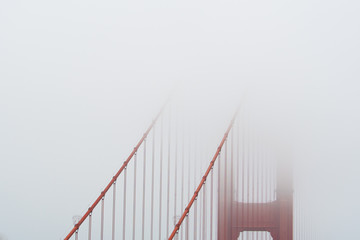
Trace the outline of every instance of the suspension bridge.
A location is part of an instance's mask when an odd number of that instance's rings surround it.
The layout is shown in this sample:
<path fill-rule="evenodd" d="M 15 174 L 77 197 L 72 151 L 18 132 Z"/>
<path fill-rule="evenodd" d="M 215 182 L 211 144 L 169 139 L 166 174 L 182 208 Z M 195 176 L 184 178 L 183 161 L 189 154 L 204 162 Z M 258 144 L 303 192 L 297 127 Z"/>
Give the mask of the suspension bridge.
<path fill-rule="evenodd" d="M 196 131 L 197 127 L 189 125 L 191 118 L 186 121 L 167 103 L 155 117 L 120 168 L 93 202 L 81 216 L 73 216 L 73 227 L 63 239 L 74 239 L 112 239 L 151 239 L 208 239 L 231 240 L 235 239 L 250 240 L 316 240 L 317 237 L 302 207 L 301 197 L 294 180 L 292 162 L 285 154 L 279 153 L 249 118 L 243 106 L 236 110 L 228 125 L 224 124 L 223 136 L 217 140 L 216 148 L 211 149 L 201 140 L 211 136 L 211 128 L 204 132 Z"/>

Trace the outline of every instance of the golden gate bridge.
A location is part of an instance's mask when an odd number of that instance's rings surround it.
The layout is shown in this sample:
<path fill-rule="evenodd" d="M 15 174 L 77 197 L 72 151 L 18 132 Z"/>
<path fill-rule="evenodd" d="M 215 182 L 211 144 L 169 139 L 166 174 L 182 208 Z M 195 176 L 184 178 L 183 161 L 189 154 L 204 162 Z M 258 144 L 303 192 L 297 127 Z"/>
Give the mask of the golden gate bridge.
<path fill-rule="evenodd" d="M 234 239 L 249 240 L 317 240 L 311 219 L 302 206 L 302 199 L 293 170 L 291 158 L 276 148 L 270 137 L 263 133 L 250 116 L 245 105 L 238 108 L 225 128 L 223 135 L 209 156 L 209 147 L 199 137 L 206 139 L 211 136 L 211 129 L 202 132 L 197 130 L 198 126 L 191 124 L 192 118 L 185 120 L 169 104 L 165 104 L 148 127 L 120 168 L 110 179 L 108 184 L 84 213 L 73 217 L 73 227 L 63 239 L 98 239 L 102 240 L 107 239 L 211 239 L 230 240 Z"/>

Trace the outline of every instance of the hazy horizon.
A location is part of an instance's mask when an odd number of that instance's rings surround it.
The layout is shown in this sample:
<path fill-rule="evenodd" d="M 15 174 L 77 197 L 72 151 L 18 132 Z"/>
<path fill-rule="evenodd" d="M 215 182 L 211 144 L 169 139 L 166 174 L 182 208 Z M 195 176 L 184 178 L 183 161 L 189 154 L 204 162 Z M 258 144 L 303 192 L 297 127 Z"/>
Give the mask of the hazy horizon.
<path fill-rule="evenodd" d="M 359 88 L 360 36 L 360 3 L 356 1 L 326 1 L 322 0 L 294 2 L 282 1 L 187 1 L 73 1 L 51 2 L 37 0 L 28 2 L 15 0 L 0 2 L 0 195 L 0 237 L 10 240 L 35 239 L 61 239 L 72 227 L 71 217 L 82 213 L 96 197 L 133 148 L 170 93 L 174 93 L 176 100 L 188 111 L 186 117 L 194 119 L 208 135 L 209 145 L 218 143 L 239 103 L 247 100 L 257 120 L 272 133 L 286 142 L 286 149 L 296 161 L 311 204 L 319 239 L 330 240 L 340 239 L 355 240 L 360 233 L 358 222 L 360 194 L 357 184 L 360 180 L 359 170 L 360 102 Z"/>

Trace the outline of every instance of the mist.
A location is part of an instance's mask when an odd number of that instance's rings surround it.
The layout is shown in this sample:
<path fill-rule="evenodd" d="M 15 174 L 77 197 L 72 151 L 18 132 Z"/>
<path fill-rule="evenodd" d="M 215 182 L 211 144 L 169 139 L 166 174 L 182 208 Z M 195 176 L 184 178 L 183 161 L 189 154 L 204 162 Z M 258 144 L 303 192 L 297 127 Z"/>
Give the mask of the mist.
<path fill-rule="evenodd" d="M 285 152 L 293 159 L 306 201 L 307 211 L 312 218 L 319 239 L 356 239 L 360 232 L 358 224 L 360 194 L 357 184 L 360 180 L 359 173 L 360 99 L 359 90 L 360 22 L 358 1 L 326 1 L 322 0 L 294 2 L 282 1 L 121 1 L 14 1 L 0 2 L 0 239 L 62 239 L 72 226 L 72 216 L 81 214 L 98 195 L 122 163 L 170 95 L 181 115 L 198 126 L 208 150 L 209 162 L 238 105 L 249 110 L 256 125 Z"/>

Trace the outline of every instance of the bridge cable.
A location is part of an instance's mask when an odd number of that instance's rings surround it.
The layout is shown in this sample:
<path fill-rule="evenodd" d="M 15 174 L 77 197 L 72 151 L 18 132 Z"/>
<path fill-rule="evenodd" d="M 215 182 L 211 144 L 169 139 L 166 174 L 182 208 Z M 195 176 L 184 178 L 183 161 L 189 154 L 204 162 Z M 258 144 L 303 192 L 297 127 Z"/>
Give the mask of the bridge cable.
<path fill-rule="evenodd" d="M 236 225 L 239 226 L 239 195 L 240 191 L 239 184 L 239 173 L 240 167 L 239 169 L 240 163 L 239 153 L 240 149 L 239 130 L 239 121 L 237 121 L 236 124 L 236 162 L 236 190 L 237 188 L 236 195 L 236 202 L 237 200 L 236 209 Z"/>
<path fill-rule="evenodd" d="M 160 143 L 160 165 L 159 182 L 160 187 L 159 194 L 159 239 L 161 239 L 161 229 L 162 221 L 161 223 L 162 217 L 162 185 L 163 167 L 163 117 L 161 117 L 161 126 Z"/>
<path fill-rule="evenodd" d="M 100 239 L 103 240 L 104 230 L 104 196 L 101 201 L 101 228 L 100 235 Z"/>
<path fill-rule="evenodd" d="M 227 239 L 228 229 L 227 230 L 228 223 L 227 218 L 228 214 L 227 207 L 227 197 L 228 199 L 227 193 L 228 189 L 227 184 L 227 164 L 228 158 L 227 154 L 228 144 L 228 137 L 225 141 L 225 145 L 224 150 L 225 151 L 224 158 L 224 195 L 224 211 L 226 211 L 222 214 L 224 214 L 224 222 L 225 222 L 224 226 L 226 226 L 226 231 L 225 229 L 223 239 Z"/>
<path fill-rule="evenodd" d="M 166 236 L 168 236 L 169 228 L 169 207 L 170 203 L 169 199 L 170 195 L 169 190 L 170 192 L 170 179 L 171 161 L 171 139 L 171 112 L 169 112 L 168 127 L 168 154 L 167 159 L 168 157 L 167 170 L 167 200 L 166 223 Z"/>
<path fill-rule="evenodd" d="M 214 176 L 214 171 L 211 171 L 210 181 L 211 181 L 210 199 L 210 240 L 212 240 L 213 232 L 213 206 L 214 208 L 213 203 L 213 184 L 214 180 L 212 179 L 214 179 L 213 174 Z"/>
<path fill-rule="evenodd" d="M 206 234 L 206 191 L 207 185 L 206 187 L 205 183 L 204 181 L 203 196 L 203 209 L 202 213 L 203 217 L 202 224 L 203 232 L 201 240 L 202 239 L 207 239 Z"/>
<path fill-rule="evenodd" d="M 246 191 L 247 203 L 248 205 L 250 202 L 250 158 L 251 154 L 250 133 L 250 129 L 248 129 L 247 136 L 248 137 L 247 152 L 248 153 L 247 156 L 246 166 L 247 166 L 246 172 L 247 180 L 247 187 Z M 250 210 L 249 208 L 246 212 L 246 218 L 244 219 L 249 219 L 250 215 Z M 248 240 L 249 236 L 249 232 L 246 232 L 246 237 Z"/>
<path fill-rule="evenodd" d="M 197 201 L 198 203 L 197 199 L 195 199 L 194 206 L 194 224 L 193 222 L 194 229 L 193 233 L 194 235 L 194 239 L 197 239 L 197 221 L 198 223 L 197 216 Z"/>
<path fill-rule="evenodd" d="M 197 142 L 194 136 L 195 141 L 194 144 L 193 152 L 194 156 L 194 162 L 193 175 L 193 179 L 194 189 L 196 186 L 196 176 L 197 170 L 196 172 L 198 160 L 196 153 L 197 146 Z M 194 229 L 193 233 L 194 235 L 194 240 L 198 239 L 197 238 L 197 221 L 198 223 L 197 216 L 197 202 L 198 194 L 195 199 L 194 206 L 194 225 L 193 223 Z"/>
<path fill-rule="evenodd" d="M 241 194 L 241 204 L 242 208 L 243 210 L 244 209 L 245 193 L 245 148 L 245 117 L 243 117 L 243 122 L 241 135 L 242 143 L 241 141 L 242 150 L 241 159 L 242 171 L 241 169 L 242 174 L 242 178 L 241 185 L 242 183 Z M 241 222 L 244 222 L 244 211 L 242 210 L 241 213 Z M 242 240 L 244 240 L 244 233 L 242 233 L 241 236 L 242 236 Z M 239 128 L 240 130 L 240 125 Z M 239 137 L 240 139 L 240 136 Z M 240 143 L 240 140 L 239 141 Z"/>
<path fill-rule="evenodd" d="M 270 160 L 271 160 L 270 156 L 268 154 L 267 161 L 267 173 L 268 177 L 267 175 L 268 181 L 268 195 L 267 197 L 269 202 L 271 203 L 272 201 L 272 181 L 271 168 L 271 164 Z M 269 216 L 267 217 L 271 218 L 272 217 L 272 213 L 270 212 L 268 214 Z M 271 239 L 271 237 L 268 238 Z"/>
<path fill-rule="evenodd" d="M 134 156 L 134 180 L 133 197 L 133 224 L 132 235 L 132 239 L 135 240 L 135 229 L 136 213 L 136 185 L 137 161 L 137 151 Z"/>
<path fill-rule="evenodd" d="M 184 180 L 185 156 L 185 134 L 183 130 L 182 139 L 182 157 L 181 174 L 181 202 L 180 200 L 181 205 L 181 209 L 185 208 L 184 207 Z M 184 236 L 183 232 L 184 232 L 182 228 L 181 231 L 181 240 L 183 240 Z M 167 236 L 169 236 L 168 233 Z"/>
<path fill-rule="evenodd" d="M 265 150 L 264 155 L 265 155 L 264 158 L 265 162 L 264 163 L 265 165 L 264 170 L 265 188 L 265 201 L 267 205 L 265 206 L 268 206 L 267 209 L 265 216 L 265 218 L 268 222 L 269 216 L 267 215 L 269 215 L 268 211 L 270 206 L 270 202 L 268 198 L 268 186 L 269 184 L 268 167 L 269 169 L 268 165 L 267 150 Z M 268 240 L 268 234 L 267 232 L 265 239 L 266 240 Z"/>
<path fill-rule="evenodd" d="M 155 155 L 155 125 L 153 130 L 152 149 L 152 167 L 151 184 L 151 228 L 150 239 L 152 240 L 153 238 L 153 217 L 154 193 L 154 173 Z"/>
<path fill-rule="evenodd" d="M 92 213 L 90 213 L 89 216 L 89 223 L 88 236 L 88 240 L 91 240 L 91 226 L 92 228 L 91 224 L 92 218 Z"/>
<path fill-rule="evenodd" d="M 112 240 L 115 240 L 115 214 L 116 198 L 116 180 L 113 184 L 113 205 L 112 220 Z"/>
<path fill-rule="evenodd" d="M 260 147 L 261 165 L 261 190 L 262 188 L 261 194 L 261 198 L 262 206 L 261 204 L 262 210 L 263 213 L 265 210 L 266 203 L 264 199 L 265 191 L 265 168 L 264 147 L 264 143 L 262 138 L 261 140 Z M 263 232 L 263 236 L 262 240 L 265 240 L 266 234 L 266 232 Z"/>
<path fill-rule="evenodd" d="M 256 164 L 256 169 L 255 167 L 256 175 L 256 212 L 255 218 L 257 223 L 259 222 L 259 196 L 260 192 L 259 177 L 259 155 L 258 137 L 256 133 L 255 140 L 255 150 L 254 164 Z M 256 231 L 256 239 L 259 239 L 259 231 Z"/>
<path fill-rule="evenodd" d="M 144 229 L 145 211 L 145 191 L 146 173 L 146 139 L 144 139 L 143 149 L 143 189 L 142 194 L 143 192 L 142 207 L 142 240 L 144 240 Z"/>
<path fill-rule="evenodd" d="M 251 132 L 252 134 L 251 138 L 252 142 L 252 146 L 251 150 L 252 152 L 251 156 L 252 168 L 252 186 L 251 199 L 251 203 L 254 203 L 255 201 L 255 139 L 254 132 L 253 128 Z M 253 206 L 251 209 L 251 215 L 255 220 L 255 210 Z M 255 233 L 256 232 L 252 231 L 252 239 L 256 238 L 255 237 Z"/>
<path fill-rule="evenodd" d="M 192 160 L 191 151 L 191 145 L 192 147 L 191 140 L 191 130 L 189 125 L 189 135 L 188 133 L 189 138 L 188 143 L 189 143 L 188 150 L 188 162 L 187 166 L 188 170 L 188 175 L 189 177 L 187 179 L 187 199 L 190 199 L 190 182 L 191 158 Z M 190 228 L 189 224 L 190 220 L 190 217 L 187 215 L 186 230 L 186 235 L 185 239 L 188 240 L 189 238 L 189 234 Z"/>
<path fill-rule="evenodd" d="M 230 180 L 231 178 L 230 187 L 230 213 L 228 217 L 229 218 L 230 216 L 230 223 L 232 224 L 233 217 L 232 219 L 233 211 L 233 204 L 234 198 L 233 193 L 234 185 L 233 187 L 234 177 L 234 140 L 234 129 L 232 129 L 231 134 L 231 141 L 230 152 L 231 158 L 230 165 L 231 169 L 230 170 Z M 230 238 L 231 236 L 231 230 L 230 233 Z"/>
<path fill-rule="evenodd" d="M 174 216 L 174 222 L 176 222 L 177 200 L 177 171 L 178 153 L 178 121 L 176 120 L 177 122 L 175 128 L 174 144 L 175 148 L 174 157 L 174 193 L 174 213 L 173 218 Z"/>
<path fill-rule="evenodd" d="M 218 159 L 218 168 L 217 181 L 218 185 L 217 198 L 217 218 L 219 223 L 220 214 L 223 214 L 220 211 L 221 204 L 220 197 L 220 192 L 222 189 L 220 178 L 221 174 L 221 156 L 222 156 L 221 152 L 219 152 Z M 219 233 L 219 228 L 217 228 L 217 239 L 221 239 L 220 232 Z"/>
<path fill-rule="evenodd" d="M 125 168 L 124 173 L 124 181 L 123 198 L 123 235 L 122 233 L 123 240 L 127 239 L 126 238 L 126 233 L 125 235 L 126 231 L 126 187 L 127 183 L 126 185 L 127 175 L 127 168 Z"/>

